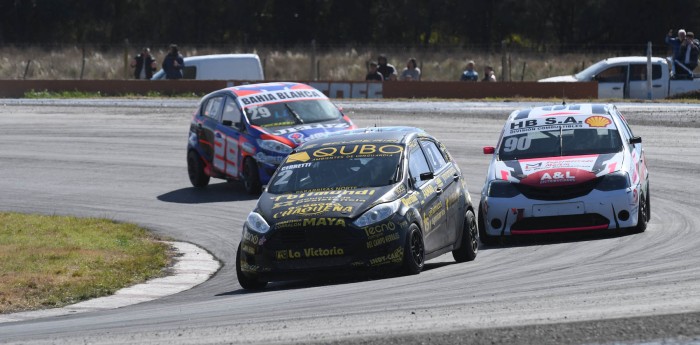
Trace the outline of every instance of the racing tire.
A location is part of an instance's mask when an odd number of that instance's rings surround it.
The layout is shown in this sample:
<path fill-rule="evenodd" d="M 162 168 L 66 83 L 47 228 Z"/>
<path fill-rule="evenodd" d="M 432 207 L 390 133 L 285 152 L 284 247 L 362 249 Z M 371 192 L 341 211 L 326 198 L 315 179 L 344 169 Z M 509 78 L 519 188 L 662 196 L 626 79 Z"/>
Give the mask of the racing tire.
<path fill-rule="evenodd" d="M 464 219 L 464 223 L 460 245 L 458 249 L 452 251 L 453 258 L 459 263 L 473 261 L 477 256 L 479 244 L 479 234 L 475 215 L 472 210 L 467 210 Z"/>
<path fill-rule="evenodd" d="M 243 181 L 244 187 L 247 193 L 252 195 L 256 195 L 262 193 L 262 185 L 260 181 L 259 171 L 255 160 L 251 158 L 247 158 L 244 163 L 243 176 Z"/>
<path fill-rule="evenodd" d="M 649 203 L 648 190 L 640 199 L 640 203 L 638 213 L 637 221 L 637 225 L 633 229 L 633 233 L 641 233 L 645 231 L 647 227 L 648 221 L 650 219 L 649 208 Z"/>
<path fill-rule="evenodd" d="M 405 274 L 412 275 L 419 274 L 422 270 L 424 266 L 425 255 L 425 251 L 423 239 L 423 236 L 418 226 L 414 222 L 409 228 L 407 232 L 406 241 L 404 248 L 403 270 Z"/>
<path fill-rule="evenodd" d="M 255 277 L 249 276 L 242 272 L 241 267 L 241 247 L 240 243 L 237 250 L 236 259 L 236 268 L 237 278 L 239 283 L 243 289 L 250 290 L 260 290 L 264 288 L 268 283 L 267 281 L 262 281 Z"/>
<path fill-rule="evenodd" d="M 210 180 L 210 176 L 205 173 L 204 169 L 204 165 L 200 156 L 195 150 L 191 150 L 188 152 L 187 159 L 188 175 L 191 183 L 194 187 L 198 188 L 202 188 L 208 185 Z"/>
<path fill-rule="evenodd" d="M 647 206 L 646 210 L 647 218 L 646 218 L 648 223 L 651 219 L 651 209 L 649 185 L 647 182 L 647 187 L 645 197 L 646 195 L 646 206 Z"/>
<path fill-rule="evenodd" d="M 487 234 L 485 228 L 485 215 L 480 210 L 478 220 L 478 228 L 479 238 L 480 242 L 488 246 L 495 246 L 499 244 L 499 238 L 496 236 L 492 236 Z"/>

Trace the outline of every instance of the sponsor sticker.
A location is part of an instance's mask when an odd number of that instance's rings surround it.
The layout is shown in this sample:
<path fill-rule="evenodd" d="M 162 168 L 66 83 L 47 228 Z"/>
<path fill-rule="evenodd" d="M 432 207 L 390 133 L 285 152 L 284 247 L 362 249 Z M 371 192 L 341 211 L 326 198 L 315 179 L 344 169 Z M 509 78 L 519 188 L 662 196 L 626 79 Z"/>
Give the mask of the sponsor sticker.
<path fill-rule="evenodd" d="M 354 145 L 342 145 L 338 147 L 325 147 L 315 150 L 312 154 L 313 158 L 321 159 L 340 158 L 361 156 L 364 157 L 373 157 L 394 155 L 403 152 L 403 147 L 399 145 L 387 144 L 383 145 L 371 144 L 356 144 Z"/>
<path fill-rule="evenodd" d="M 363 228 L 367 237 L 372 238 L 382 235 L 386 232 L 391 232 L 396 229 L 396 225 L 393 221 L 381 224 L 369 226 Z"/>
<path fill-rule="evenodd" d="M 275 251 L 275 256 L 276 260 L 283 260 L 296 259 L 307 258 L 322 257 L 341 256 L 345 254 L 343 248 L 339 248 L 335 246 L 331 248 L 305 248 L 301 250 L 291 250 L 293 249 Z"/>
<path fill-rule="evenodd" d="M 604 116 L 598 116 L 592 116 L 587 118 L 584 122 L 590 126 L 591 127 L 606 127 L 612 123 L 612 121 L 608 118 Z"/>
<path fill-rule="evenodd" d="M 263 92 L 239 97 L 240 102 L 246 107 L 269 103 L 278 102 L 286 100 L 317 99 L 325 99 L 325 97 L 319 92 L 315 90 L 297 90 L 293 91 L 289 90 L 290 91 Z"/>
<path fill-rule="evenodd" d="M 304 151 L 289 155 L 288 160 L 287 158 L 287 163 L 298 162 L 306 162 L 310 160 L 310 157 L 308 153 Z"/>
<path fill-rule="evenodd" d="M 288 135 L 288 138 L 294 142 L 298 144 L 303 142 L 304 140 L 305 135 L 303 133 L 299 132 L 295 132 Z"/>
<path fill-rule="evenodd" d="M 332 212 L 339 212 L 344 214 L 353 212 L 354 207 L 352 206 L 343 205 L 336 203 L 311 203 L 297 206 L 293 206 L 283 211 L 278 212 L 273 215 L 274 219 L 283 218 L 289 216 L 307 216 L 318 215 L 323 213 Z"/>

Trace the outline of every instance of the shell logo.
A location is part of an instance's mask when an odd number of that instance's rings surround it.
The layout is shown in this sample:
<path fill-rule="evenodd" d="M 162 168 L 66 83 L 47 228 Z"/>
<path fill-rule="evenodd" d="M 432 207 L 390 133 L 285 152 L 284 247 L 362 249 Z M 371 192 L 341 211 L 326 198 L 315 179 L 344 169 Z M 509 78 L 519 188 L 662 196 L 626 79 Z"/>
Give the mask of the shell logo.
<path fill-rule="evenodd" d="M 609 118 L 602 116 L 592 116 L 587 118 L 584 122 L 590 126 L 591 127 L 605 127 L 611 124 L 611 120 Z"/>

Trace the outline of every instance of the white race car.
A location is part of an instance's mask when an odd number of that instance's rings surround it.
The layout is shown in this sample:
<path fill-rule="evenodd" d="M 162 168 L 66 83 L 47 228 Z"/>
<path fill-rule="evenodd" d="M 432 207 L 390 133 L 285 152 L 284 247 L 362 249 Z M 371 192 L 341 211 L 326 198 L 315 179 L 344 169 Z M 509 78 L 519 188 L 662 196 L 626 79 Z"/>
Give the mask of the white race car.
<path fill-rule="evenodd" d="M 492 245 L 498 243 L 502 236 L 557 233 L 614 229 L 629 229 L 643 233 L 650 218 L 649 178 L 641 138 L 634 135 L 623 117 L 614 105 L 584 104 L 549 106 L 518 110 L 511 113 L 502 131 L 497 147 L 484 147 L 484 154 L 493 155 L 481 196 L 478 223 L 481 242 Z"/>

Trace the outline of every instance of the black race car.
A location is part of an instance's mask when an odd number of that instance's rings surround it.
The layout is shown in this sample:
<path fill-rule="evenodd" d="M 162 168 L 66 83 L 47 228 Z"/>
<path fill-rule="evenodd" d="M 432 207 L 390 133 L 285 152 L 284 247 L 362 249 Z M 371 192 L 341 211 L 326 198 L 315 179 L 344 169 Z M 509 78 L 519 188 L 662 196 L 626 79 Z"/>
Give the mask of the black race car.
<path fill-rule="evenodd" d="M 245 222 L 236 260 L 238 281 L 244 289 L 262 289 L 270 280 L 284 280 L 352 272 L 358 269 L 387 268 L 402 268 L 407 274 L 417 274 L 423 269 L 424 261 L 450 251 L 457 262 L 472 261 L 477 255 L 479 239 L 473 205 L 460 169 L 442 144 L 422 130 L 409 127 L 382 127 L 347 131 L 325 138 L 310 141 L 296 148 L 283 162 L 272 177 L 267 188 Z"/>

